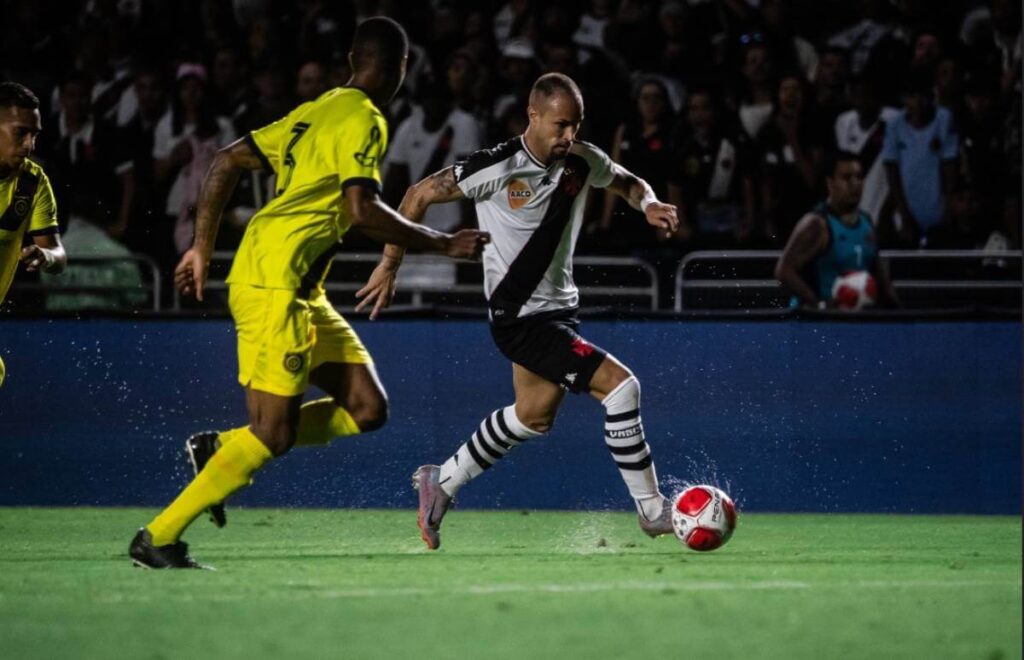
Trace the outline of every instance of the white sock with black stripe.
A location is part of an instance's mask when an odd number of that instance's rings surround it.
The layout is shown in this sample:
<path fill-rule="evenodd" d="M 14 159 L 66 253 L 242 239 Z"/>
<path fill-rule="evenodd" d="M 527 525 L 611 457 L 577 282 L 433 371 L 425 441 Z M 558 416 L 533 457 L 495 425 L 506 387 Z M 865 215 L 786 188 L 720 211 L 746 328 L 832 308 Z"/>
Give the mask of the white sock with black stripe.
<path fill-rule="evenodd" d="M 528 439 L 542 434 L 523 425 L 515 414 L 514 404 L 495 411 L 482 422 L 470 441 L 465 443 L 440 467 L 440 487 L 452 498 L 462 486 L 478 476 L 502 458 L 512 449 Z"/>
<path fill-rule="evenodd" d="M 638 512 L 649 520 L 657 518 L 661 514 L 663 498 L 659 490 L 657 478 L 649 447 L 645 440 L 640 413 L 640 384 L 632 375 L 621 383 L 601 401 L 606 410 L 605 429 L 605 441 L 636 504 Z"/>

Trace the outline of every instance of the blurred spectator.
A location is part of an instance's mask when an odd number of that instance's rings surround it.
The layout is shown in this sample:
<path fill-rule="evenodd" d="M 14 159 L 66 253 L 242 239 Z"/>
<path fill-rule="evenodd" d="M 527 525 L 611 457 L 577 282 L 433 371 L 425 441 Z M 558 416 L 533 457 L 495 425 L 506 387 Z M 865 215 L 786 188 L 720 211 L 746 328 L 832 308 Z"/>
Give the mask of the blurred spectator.
<path fill-rule="evenodd" d="M 846 49 L 850 54 L 851 60 L 851 69 L 854 74 L 858 74 L 863 71 L 874 48 L 882 39 L 892 35 L 895 31 L 895 27 L 885 19 L 885 4 L 883 0 L 861 0 L 858 15 L 860 20 L 831 37 L 828 41 L 829 45 L 835 46 Z"/>
<path fill-rule="evenodd" d="M 1020 83 L 1022 56 L 1021 5 L 1018 0 L 989 0 L 988 6 L 979 7 L 966 15 L 961 26 L 960 38 L 971 50 L 974 64 L 979 67 L 998 70 L 1001 76 L 1001 89 L 1005 93 L 1013 89 L 1020 90 Z"/>
<path fill-rule="evenodd" d="M 953 114 L 955 121 L 960 121 L 964 111 L 963 96 L 963 72 L 960 64 L 955 57 L 948 56 L 940 59 L 935 66 L 935 95 L 937 104 L 949 110 Z"/>
<path fill-rule="evenodd" d="M 217 49 L 213 59 L 211 82 L 208 92 L 213 110 L 220 116 L 226 117 L 234 121 L 248 112 L 252 101 L 252 93 L 249 83 L 249 73 L 238 51 L 231 47 L 225 46 Z"/>
<path fill-rule="evenodd" d="M 482 127 L 474 116 L 453 105 L 451 97 L 444 86 L 429 83 L 422 87 L 412 114 L 401 123 L 391 140 L 386 159 L 386 169 L 383 198 L 396 206 L 409 186 L 427 176 L 453 164 L 457 160 L 465 157 L 481 148 Z M 438 230 L 449 231 L 458 226 L 470 226 L 474 224 L 470 205 L 442 204 L 430 206 L 424 217 L 423 223 Z"/>
<path fill-rule="evenodd" d="M 531 10 L 531 0 L 508 0 L 498 11 L 494 16 L 493 21 L 494 34 L 498 45 L 503 48 L 512 40 L 525 37 L 530 37 L 535 27 L 535 17 Z"/>
<path fill-rule="evenodd" d="M 446 79 L 448 90 L 452 97 L 453 104 L 457 107 L 474 115 L 489 117 L 489 111 L 483 107 L 482 73 L 480 63 L 467 51 L 461 50 L 455 52 L 449 60 L 446 72 Z"/>
<path fill-rule="evenodd" d="M 799 73 L 783 75 L 778 84 L 776 107 L 769 121 L 757 136 L 756 145 L 760 157 L 762 210 L 765 215 L 764 234 L 771 243 L 784 241 L 795 224 L 820 197 L 819 189 L 821 160 L 823 153 L 820 130 L 814 122 L 808 108 L 806 86 Z"/>
<path fill-rule="evenodd" d="M 760 0 L 759 12 L 764 25 L 764 36 L 771 52 L 773 61 L 782 69 L 795 69 L 801 71 L 807 80 L 815 80 L 820 62 L 818 54 L 814 46 L 795 32 L 794 23 L 789 19 L 786 0 Z"/>
<path fill-rule="evenodd" d="M 755 138 L 771 118 L 774 108 L 775 93 L 773 89 L 772 66 L 767 48 L 763 42 L 763 37 L 758 34 L 747 34 L 740 38 L 744 43 L 741 67 L 741 87 L 738 106 L 739 120 L 748 137 Z"/>
<path fill-rule="evenodd" d="M 42 133 L 37 146 L 39 156 L 45 163 L 48 174 L 54 182 L 54 192 L 61 226 L 65 228 L 72 214 L 87 214 L 102 220 L 104 225 L 112 224 L 122 213 L 124 188 L 117 173 L 127 158 L 119 146 L 114 126 L 93 116 L 90 101 L 91 79 L 79 72 L 72 72 L 59 86 L 59 110 L 55 129 Z"/>
<path fill-rule="evenodd" d="M 904 109 L 895 119 L 887 124 L 883 155 L 891 190 L 900 218 L 899 239 L 906 246 L 924 246 L 928 244 L 928 235 L 947 222 L 947 196 L 953 187 L 959 151 L 958 138 L 951 113 L 946 108 L 936 107 L 932 97 L 932 80 L 927 71 L 915 70 L 908 76 L 904 92 Z"/>
<path fill-rule="evenodd" d="M 310 60 L 301 65 L 297 73 L 296 80 L 295 94 L 300 103 L 314 100 L 329 88 L 327 80 L 327 71 L 320 61 Z"/>
<path fill-rule="evenodd" d="M 875 277 L 881 305 L 899 306 L 900 302 L 892 286 L 886 264 L 880 259 L 872 221 L 858 206 L 863 182 L 862 170 L 857 155 L 839 152 L 829 157 L 824 169 L 827 191 L 827 198 L 801 218 L 789 239 L 776 267 L 775 274 L 785 289 L 793 294 L 792 306 L 819 308 L 831 306 L 833 285 L 838 277 L 851 271 L 866 271 Z"/>
<path fill-rule="evenodd" d="M 216 114 L 206 90 L 206 71 L 200 64 L 184 63 L 177 68 L 177 87 L 169 110 L 160 120 L 155 128 L 153 153 L 157 182 L 163 184 L 172 181 L 165 203 L 165 213 L 175 220 L 173 235 L 175 248 L 180 254 L 191 245 L 194 223 L 194 208 L 202 178 L 209 166 L 216 151 L 235 140 L 235 132 L 229 120 Z"/>
<path fill-rule="evenodd" d="M 634 95 L 634 107 L 627 120 L 617 128 L 609 154 L 613 160 L 649 183 L 659 199 L 678 204 L 682 199 L 672 200 L 669 195 L 669 183 L 677 170 L 671 134 L 672 128 L 672 111 L 667 89 L 659 79 L 649 77 L 640 82 Z M 630 207 L 615 194 L 605 190 L 599 228 L 612 245 L 639 247 L 649 247 L 664 240 L 663 232 L 659 232 L 645 222 L 642 214 Z"/>
<path fill-rule="evenodd" d="M 918 31 L 913 40 L 911 54 L 910 69 L 934 71 L 943 55 L 943 51 L 940 39 L 936 31 L 929 28 Z"/>
<path fill-rule="evenodd" d="M 108 228 L 109 234 L 125 243 L 131 250 L 148 254 L 161 264 L 169 266 L 173 258 L 170 248 L 171 227 L 167 225 L 159 192 L 155 179 L 153 153 L 155 126 L 166 111 L 167 101 L 161 77 L 156 69 L 143 67 L 135 74 L 132 95 L 135 100 L 135 112 L 119 130 L 119 141 L 124 152 L 124 161 L 117 172 L 123 175 L 126 202 L 116 224 Z"/>
<path fill-rule="evenodd" d="M 1001 231 L 1007 239 L 1016 235 L 1016 221 L 1006 225 L 1004 207 L 1019 188 L 1019 178 L 1014 178 L 1006 149 L 1004 125 L 999 116 L 999 81 L 994 74 L 975 73 L 966 80 L 964 110 L 958 125 L 961 142 L 961 149 L 958 179 L 963 182 L 959 189 L 968 191 L 977 198 L 977 204 L 983 216 L 996 220 L 992 231 Z"/>
<path fill-rule="evenodd" d="M 131 84 L 132 80 L 126 69 L 116 71 L 112 65 L 109 50 L 110 40 L 106 31 L 102 27 L 96 26 L 82 32 L 77 48 L 74 68 L 92 82 L 88 96 L 94 116 L 105 121 L 115 119 L 119 101 L 122 94 Z"/>
<path fill-rule="evenodd" d="M 539 73 L 539 69 L 535 50 L 531 42 L 524 39 L 516 39 L 506 43 L 502 50 L 498 71 L 499 77 L 497 82 L 498 88 L 502 93 L 495 101 L 493 111 L 495 117 L 502 118 L 512 106 L 523 103 L 527 99 L 533 83 Z"/>
<path fill-rule="evenodd" d="M 581 15 L 577 29 L 572 36 L 573 42 L 585 50 L 596 49 L 603 49 L 606 43 L 605 34 L 611 18 L 612 4 L 611 0 L 590 0 L 588 9 Z"/>
<path fill-rule="evenodd" d="M 1003 249 L 1009 248 L 1005 236 L 999 232 L 999 217 L 986 212 L 983 198 L 974 187 L 964 180 L 958 179 L 954 189 L 948 197 L 947 221 L 931 232 L 927 246 L 937 249 L 978 249 L 986 247 L 994 234 L 999 234 L 1001 238 L 996 241 L 1002 244 Z"/>
<path fill-rule="evenodd" d="M 822 51 L 814 79 L 816 113 L 819 124 L 827 132 L 831 133 L 837 117 L 851 106 L 848 90 L 849 76 L 849 58 L 846 50 L 831 46 Z M 834 147 L 831 134 L 826 136 L 824 143 L 827 148 Z"/>
<path fill-rule="evenodd" d="M 755 211 L 755 193 L 749 141 L 743 132 L 725 117 L 718 101 L 711 90 L 696 88 L 688 95 L 686 106 L 686 132 L 679 149 L 675 168 L 681 168 L 680 193 L 668 196 L 670 200 L 681 196 L 679 207 L 680 230 L 683 237 L 693 233 L 693 242 L 698 249 L 721 249 L 742 247 L 751 236 Z"/>
<path fill-rule="evenodd" d="M 880 243 L 885 247 L 893 238 L 884 234 L 891 225 L 892 208 L 889 203 L 889 184 L 881 156 L 886 132 L 886 127 L 899 113 L 897 109 L 882 105 L 873 82 L 869 78 L 858 77 L 851 83 L 851 91 L 853 108 L 842 114 L 836 120 L 834 125 L 836 149 L 857 154 L 864 175 L 863 192 L 860 201 L 860 209 L 870 217 L 879 228 Z"/>
<path fill-rule="evenodd" d="M 243 114 L 237 117 L 234 123 L 236 130 L 240 133 L 247 133 L 279 119 L 287 114 L 294 106 L 292 98 L 288 93 L 287 84 L 284 73 L 278 67 L 268 67 L 257 70 L 253 76 L 255 95 Z"/>

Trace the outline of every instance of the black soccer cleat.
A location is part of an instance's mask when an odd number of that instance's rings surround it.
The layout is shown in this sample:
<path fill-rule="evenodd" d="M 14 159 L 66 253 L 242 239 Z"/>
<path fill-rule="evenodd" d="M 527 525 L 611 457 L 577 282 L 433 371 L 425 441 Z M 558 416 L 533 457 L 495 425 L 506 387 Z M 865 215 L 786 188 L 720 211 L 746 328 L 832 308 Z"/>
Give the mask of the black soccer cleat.
<path fill-rule="evenodd" d="M 194 434 L 186 440 L 185 450 L 195 475 L 199 474 L 213 455 L 219 448 L 218 433 L 214 431 L 207 431 Z M 226 515 L 225 506 L 222 502 L 209 506 L 208 511 L 211 520 L 219 529 L 226 525 Z"/>
<path fill-rule="evenodd" d="M 151 533 L 142 527 L 134 537 L 129 548 L 129 556 L 136 567 L 152 569 L 199 569 L 214 570 L 209 566 L 201 565 L 188 555 L 188 547 L 186 543 L 179 541 L 175 543 L 161 546 L 153 546 Z"/>

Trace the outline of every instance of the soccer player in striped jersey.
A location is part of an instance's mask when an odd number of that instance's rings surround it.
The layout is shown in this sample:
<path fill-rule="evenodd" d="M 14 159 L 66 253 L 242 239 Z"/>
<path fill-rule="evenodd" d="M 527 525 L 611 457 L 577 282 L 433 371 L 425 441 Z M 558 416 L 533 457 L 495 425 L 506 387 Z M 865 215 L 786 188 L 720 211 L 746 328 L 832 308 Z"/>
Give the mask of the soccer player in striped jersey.
<path fill-rule="evenodd" d="M 418 222 L 429 205 L 468 198 L 474 202 L 481 228 L 493 237 L 483 254 L 485 285 L 492 336 L 499 349 L 513 364 L 514 403 L 491 413 L 461 447 L 442 465 L 422 465 L 412 477 L 420 496 L 419 521 L 422 538 L 431 550 L 440 546 L 440 522 L 457 490 L 501 460 L 514 446 L 549 431 L 565 392 L 589 393 L 605 407 L 605 441 L 638 508 L 640 527 L 651 537 L 671 532 L 670 507 L 659 490 L 655 469 L 641 423 L 639 382 L 626 366 L 578 334 L 578 291 L 572 280 L 572 255 L 582 222 L 589 188 L 607 188 L 644 213 L 648 223 L 670 234 L 679 227 L 675 207 L 658 201 L 650 186 L 591 144 L 574 140 L 583 117 L 583 98 L 574 81 L 561 74 L 547 74 L 536 80 L 529 99 L 529 127 L 523 135 L 490 149 L 477 152 L 410 187 L 400 206 L 400 213 Z M 372 305 L 371 318 L 390 303 L 404 250 L 390 244 L 361 294 L 360 308 Z"/>
<path fill-rule="evenodd" d="M 351 82 L 295 109 L 285 118 L 249 134 L 220 151 L 205 179 L 200 197 L 194 246 L 184 254 L 175 272 L 176 286 L 200 299 L 221 213 L 242 171 L 263 168 L 277 175 L 277 196 L 251 219 L 229 273 L 229 304 L 238 335 L 239 382 L 245 389 L 250 422 L 244 427 L 192 436 L 186 446 L 197 476 L 170 505 L 136 534 L 128 550 L 135 565 L 150 568 L 200 568 L 179 537 L 205 509 L 222 526 L 224 499 L 249 483 L 254 472 L 295 445 L 314 445 L 380 428 L 387 419 L 387 401 L 369 353 L 352 328 L 327 301 L 322 283 L 342 237 L 353 226 L 380 242 L 392 242 L 457 258 L 477 258 L 488 236 L 472 229 L 450 235 L 410 223 L 380 200 L 380 163 L 387 146 L 387 125 L 379 108 L 389 102 L 404 79 L 408 48 L 406 32 L 391 19 L 376 16 L 358 25 L 349 57 L 353 72 Z M 302 404 L 303 394 L 311 383 L 329 396 Z"/>
<path fill-rule="evenodd" d="M 62 272 L 66 264 L 66 255 L 60 241 L 54 196 L 49 180 L 40 166 L 29 158 L 34 150 L 36 138 L 42 129 L 38 98 L 27 88 L 15 82 L 2 82 L 0 86 L 0 303 L 2 303 L 13 280 L 18 263 L 23 264 L 28 271 L 42 270 L 52 273 Z M 5 378 L 5 366 L 0 358 L 0 385 Z M 23 246 L 26 235 L 31 241 Z"/>

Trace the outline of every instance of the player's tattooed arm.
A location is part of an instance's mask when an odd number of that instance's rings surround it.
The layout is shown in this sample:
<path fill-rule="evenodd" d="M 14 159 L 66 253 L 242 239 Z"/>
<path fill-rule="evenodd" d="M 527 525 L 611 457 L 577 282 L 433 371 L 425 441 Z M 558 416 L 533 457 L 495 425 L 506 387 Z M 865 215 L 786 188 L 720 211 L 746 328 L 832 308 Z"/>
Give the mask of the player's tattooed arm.
<path fill-rule="evenodd" d="M 670 237 L 678 231 L 679 225 L 676 206 L 659 201 L 653 190 L 647 182 L 620 165 L 613 163 L 612 168 L 612 179 L 607 189 L 623 198 L 635 209 L 644 213 L 647 222 L 665 233 L 666 237 Z"/>
<path fill-rule="evenodd" d="M 174 272 L 175 286 L 185 295 L 194 295 L 199 300 L 203 300 L 203 291 L 219 225 L 224 208 L 231 196 L 243 171 L 260 169 L 263 165 L 262 159 L 244 139 L 239 139 L 218 152 L 203 181 L 197 205 L 195 234 L 193 245 L 182 257 Z"/>
<path fill-rule="evenodd" d="M 811 213 L 804 216 L 794 229 L 775 268 L 775 276 L 789 292 L 797 296 L 804 305 L 815 306 L 820 302 L 816 293 L 800 275 L 800 270 L 827 246 L 828 232 L 824 219 L 819 215 Z"/>
<path fill-rule="evenodd" d="M 423 179 L 410 187 L 406 192 L 398 208 L 398 213 L 416 224 L 421 223 L 428 207 L 433 204 L 450 202 L 466 198 L 456 182 L 453 166 L 449 166 Z M 388 244 L 385 248 L 382 258 L 382 264 L 398 269 L 404 255 L 405 249 L 396 245 Z"/>
<path fill-rule="evenodd" d="M 194 245 L 208 257 L 212 252 L 224 207 L 233 194 L 241 173 L 247 170 L 260 170 L 263 166 L 263 161 L 244 138 L 235 141 L 218 152 L 202 184 L 198 202 Z"/>

